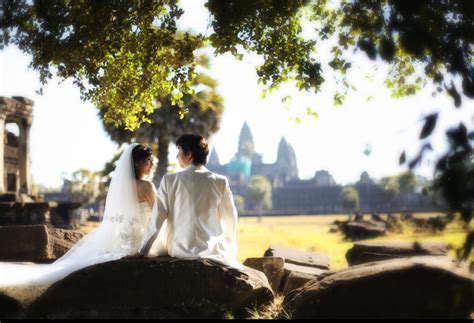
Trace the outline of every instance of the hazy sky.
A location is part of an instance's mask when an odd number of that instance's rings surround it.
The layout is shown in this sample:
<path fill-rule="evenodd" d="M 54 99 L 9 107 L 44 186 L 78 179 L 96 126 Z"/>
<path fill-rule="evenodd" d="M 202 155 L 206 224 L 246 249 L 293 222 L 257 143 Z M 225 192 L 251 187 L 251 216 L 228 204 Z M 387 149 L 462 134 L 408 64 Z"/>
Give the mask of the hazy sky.
<path fill-rule="evenodd" d="M 296 151 L 300 178 L 311 178 L 317 170 L 328 169 L 338 183 L 344 184 L 357 181 L 362 171 L 367 170 L 371 176 L 376 178 L 397 173 L 405 169 L 398 166 L 398 157 L 405 148 L 409 157 L 413 157 L 422 142 L 417 140 L 422 124 L 421 118 L 433 111 L 441 111 L 440 124 L 433 135 L 432 143 L 438 155 L 446 148 L 442 129 L 449 125 L 458 124 L 460 120 L 473 122 L 473 101 L 464 100 L 462 109 L 453 108 L 452 100 L 444 94 L 432 97 L 432 89 L 430 85 L 418 95 L 400 100 L 391 99 L 389 91 L 382 84 L 387 66 L 379 64 L 376 72 L 373 64 L 362 55 L 356 54 L 361 65 L 352 71 L 351 78 L 358 88 L 350 94 L 342 107 L 333 107 L 332 102 L 334 83 L 329 72 L 324 75 L 328 81 L 320 94 L 300 93 L 291 86 L 287 86 L 263 100 L 260 99 L 262 88 L 258 85 L 254 65 L 259 59 L 251 55 L 240 62 L 230 55 L 222 55 L 211 59 L 211 75 L 219 81 L 218 91 L 224 97 L 225 109 L 220 131 L 210 138 L 211 145 L 215 147 L 222 163 L 228 162 L 236 152 L 239 133 L 243 123 L 247 121 L 253 133 L 256 151 L 263 154 L 263 161 L 271 163 L 275 161 L 279 141 L 283 135 Z M 61 177 L 80 168 L 99 170 L 112 157 L 119 147 L 108 138 L 92 104 L 80 100 L 78 88 L 69 80 L 59 84 L 57 79 L 50 80 L 41 97 L 34 92 L 39 88 L 39 74 L 27 68 L 31 58 L 12 46 L 0 51 L 0 96 L 26 96 L 34 101 L 34 118 L 31 133 L 31 152 L 32 172 L 36 182 L 51 186 L 61 186 Z M 191 28 L 199 32 L 205 32 L 208 21 L 207 13 L 202 5 L 204 1 L 193 0 L 182 3 L 186 13 L 180 21 L 182 29 Z M 307 107 L 313 108 L 320 115 L 318 120 L 303 118 L 299 125 L 289 121 L 290 117 L 303 115 Z M 417 172 L 428 177 L 432 176 L 434 155 L 430 155 Z M 288 112 L 281 100 L 285 95 L 292 95 L 293 101 Z M 175 162 L 176 149 L 171 146 L 170 161 Z M 370 145 L 372 153 L 368 156 L 363 153 L 366 145 Z M 367 73 L 373 76 L 371 82 L 366 77 Z M 324 47 L 319 54 L 324 57 Z M 374 97 L 368 103 L 367 97 Z"/>

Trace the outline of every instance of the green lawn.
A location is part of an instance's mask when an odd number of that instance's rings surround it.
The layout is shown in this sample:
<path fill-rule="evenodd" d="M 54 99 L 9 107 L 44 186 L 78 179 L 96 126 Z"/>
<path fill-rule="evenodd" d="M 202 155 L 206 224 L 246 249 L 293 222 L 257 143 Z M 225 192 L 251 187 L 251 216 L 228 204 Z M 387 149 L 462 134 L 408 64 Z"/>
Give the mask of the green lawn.
<path fill-rule="evenodd" d="M 347 220 L 347 215 L 305 215 L 301 216 L 264 216 L 260 223 L 257 218 L 239 218 L 237 238 L 239 248 L 238 259 L 243 262 L 247 257 L 261 257 L 270 245 L 283 245 L 327 255 L 331 260 L 331 269 L 336 270 L 347 267 L 345 256 L 347 250 L 351 248 L 354 242 L 346 241 L 341 233 L 329 233 L 330 227 L 334 220 Z M 412 228 L 404 225 L 404 233 L 400 234 L 390 233 L 386 236 L 364 241 L 383 241 L 387 240 L 398 241 L 431 241 L 444 242 L 451 246 L 450 255 L 455 256 L 455 248 L 459 248 L 464 242 L 466 231 L 462 226 L 457 220 L 450 223 L 442 233 L 417 232 Z M 416 217 L 434 216 L 440 213 L 431 214 L 415 214 Z"/>

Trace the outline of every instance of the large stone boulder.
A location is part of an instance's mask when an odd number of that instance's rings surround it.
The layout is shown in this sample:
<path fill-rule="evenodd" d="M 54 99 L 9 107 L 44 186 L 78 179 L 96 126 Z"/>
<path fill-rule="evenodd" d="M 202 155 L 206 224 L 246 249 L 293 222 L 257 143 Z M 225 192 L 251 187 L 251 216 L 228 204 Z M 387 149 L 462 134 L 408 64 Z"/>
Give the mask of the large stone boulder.
<path fill-rule="evenodd" d="M 427 255 L 428 256 L 447 256 L 448 250 L 448 244 L 436 242 L 425 242 L 421 243 L 415 242 L 414 243 L 408 242 L 388 241 L 386 242 L 363 242 L 355 243 L 352 248 L 347 251 L 346 258 L 349 266 L 351 266 L 373 261 L 385 260 L 389 259 L 406 257 Z"/>
<path fill-rule="evenodd" d="M 283 246 L 271 246 L 265 251 L 264 256 L 280 257 L 284 259 L 286 263 L 291 263 L 297 265 L 310 267 L 321 268 L 319 269 L 329 270 L 330 260 L 328 256 L 300 250 Z"/>
<path fill-rule="evenodd" d="M 465 268 L 458 268 L 450 261 L 443 257 L 433 257 L 423 256 L 382 261 L 363 264 L 345 269 L 305 285 L 289 294 L 285 299 L 283 303 L 284 312 L 294 318 L 349 318 L 353 319 L 400 318 L 469 318 L 474 302 L 474 276 Z"/>
<path fill-rule="evenodd" d="M 268 256 L 266 257 L 262 257 L 248 258 L 244 261 L 244 265 L 260 271 L 264 273 L 269 281 L 274 293 L 280 293 L 286 295 L 293 290 L 302 286 L 308 282 L 328 273 L 329 271 L 315 267 L 301 266 L 286 262 L 280 257 L 274 257 Z"/>
<path fill-rule="evenodd" d="M 43 262 L 51 262 L 60 257 L 65 253 L 78 241 L 83 237 L 83 233 L 77 231 L 49 228 L 45 225 L 17 225 L 13 226 L 0 226 L 0 261 L 20 261 Z"/>
<path fill-rule="evenodd" d="M 282 280 L 281 289 L 282 294 L 286 296 L 288 294 L 295 289 L 299 288 L 304 285 L 310 281 L 320 278 L 329 273 L 330 271 L 314 267 L 301 266 L 290 263 L 284 263 L 284 275 Z"/>
<path fill-rule="evenodd" d="M 0 261 L 31 261 L 40 259 L 42 260 L 51 258 L 51 253 L 48 247 L 48 233 L 46 225 L 19 225 L 17 226 L 0 226 Z"/>
<path fill-rule="evenodd" d="M 263 273 L 247 267 L 242 271 L 227 267 L 207 259 L 180 259 L 163 257 L 148 259 L 126 259 L 94 265 L 74 273 L 53 285 L 29 307 L 26 318 L 67 318 L 108 319 L 131 318 L 135 319 L 180 318 L 223 318 L 226 313 L 231 313 L 236 317 L 243 317 L 248 313 L 247 309 L 251 309 L 270 302 L 274 296 L 267 279 Z"/>
<path fill-rule="evenodd" d="M 84 235 L 82 232 L 73 230 L 68 230 L 53 228 L 48 228 L 49 247 L 51 251 L 53 259 L 56 259 L 64 255 L 68 250 L 72 248 L 74 244 L 78 242 Z"/>
<path fill-rule="evenodd" d="M 279 257 L 254 257 L 248 258 L 242 264 L 254 269 L 258 270 L 264 273 L 267 278 L 274 293 L 278 293 L 281 289 L 280 285 L 284 274 L 284 267 L 285 263 L 283 258 Z"/>
<path fill-rule="evenodd" d="M 355 222 L 351 221 L 343 224 L 340 228 L 343 233 L 347 239 L 354 240 L 359 240 L 378 237 L 386 234 L 386 227 L 385 223 L 381 222 L 371 221 L 361 221 Z"/>
<path fill-rule="evenodd" d="M 410 217 L 405 220 L 410 223 L 416 227 L 416 232 L 424 231 L 428 230 L 434 232 L 440 231 L 444 231 L 447 225 L 452 222 L 455 218 L 454 214 L 450 213 L 444 215 L 438 215 L 434 217 L 422 218 L 414 217 Z"/>

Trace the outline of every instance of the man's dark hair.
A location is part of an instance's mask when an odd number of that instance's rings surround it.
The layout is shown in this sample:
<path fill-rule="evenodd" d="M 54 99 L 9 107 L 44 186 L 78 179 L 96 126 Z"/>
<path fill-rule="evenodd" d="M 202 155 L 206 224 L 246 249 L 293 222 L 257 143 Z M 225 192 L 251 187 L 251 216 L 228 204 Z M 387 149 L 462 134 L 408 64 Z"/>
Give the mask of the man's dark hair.
<path fill-rule="evenodd" d="M 192 163 L 195 165 L 201 165 L 199 164 L 205 165 L 207 162 L 207 157 L 209 153 L 208 143 L 206 139 L 202 136 L 198 134 L 185 134 L 180 137 L 176 142 L 176 146 L 181 148 L 184 153 L 187 154 L 192 153 Z"/>

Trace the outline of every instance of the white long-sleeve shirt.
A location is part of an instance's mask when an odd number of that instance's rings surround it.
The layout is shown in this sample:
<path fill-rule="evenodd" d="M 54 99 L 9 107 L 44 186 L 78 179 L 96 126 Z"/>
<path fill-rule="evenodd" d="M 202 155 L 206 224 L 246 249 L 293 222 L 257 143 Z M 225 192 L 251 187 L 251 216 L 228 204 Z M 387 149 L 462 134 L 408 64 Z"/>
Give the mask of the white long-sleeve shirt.
<path fill-rule="evenodd" d="M 227 178 L 211 172 L 204 167 L 191 165 L 181 172 L 165 175 L 160 184 L 157 194 L 157 198 L 145 238 L 141 253 L 153 256 L 167 254 L 173 257 L 184 258 L 193 257 L 210 258 L 225 264 L 241 269 L 242 265 L 237 260 L 237 248 L 236 233 L 238 218 L 237 212 Z"/>

